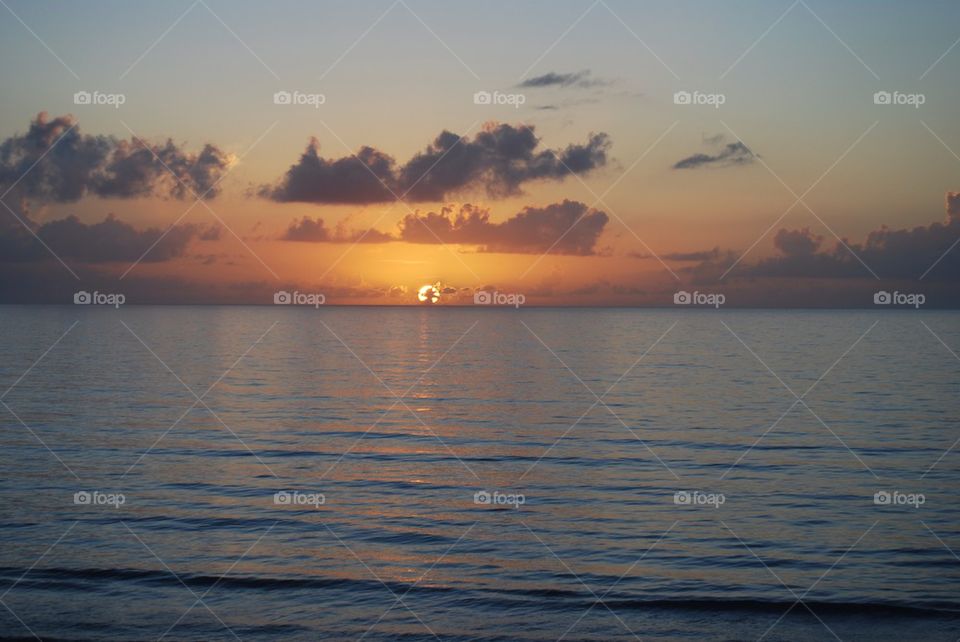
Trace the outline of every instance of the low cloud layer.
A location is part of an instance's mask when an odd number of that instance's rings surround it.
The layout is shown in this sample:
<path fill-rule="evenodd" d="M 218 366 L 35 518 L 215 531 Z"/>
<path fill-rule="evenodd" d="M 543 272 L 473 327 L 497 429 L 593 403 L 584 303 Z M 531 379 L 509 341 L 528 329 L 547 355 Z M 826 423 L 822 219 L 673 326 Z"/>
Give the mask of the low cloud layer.
<path fill-rule="evenodd" d="M 444 208 L 439 212 L 407 215 L 400 223 L 400 240 L 416 243 L 456 243 L 478 245 L 486 252 L 523 253 L 543 253 L 548 251 L 555 254 L 584 255 L 595 255 L 595 245 L 609 218 L 604 212 L 590 209 L 581 202 L 565 200 L 545 207 L 527 207 L 512 217 L 500 223 L 490 222 L 488 210 L 470 205 L 461 206 L 457 211 L 450 207 Z"/>
<path fill-rule="evenodd" d="M 583 203 L 567 200 L 542 207 L 528 207 L 502 222 L 491 222 L 489 209 L 469 204 L 446 206 L 438 212 L 410 213 L 398 223 L 398 234 L 392 235 L 375 229 L 359 230 L 349 229 L 347 222 L 340 222 L 333 231 L 327 228 L 323 219 L 306 217 L 292 222 L 280 239 L 287 241 L 337 243 L 380 243 L 398 241 L 423 244 L 449 243 L 478 246 L 484 252 L 523 253 L 551 253 L 583 256 L 596 254 L 595 245 L 609 219 L 604 212 L 590 209 Z"/>
<path fill-rule="evenodd" d="M 139 230 L 111 215 L 98 223 L 87 224 L 72 216 L 39 224 L 33 224 L 24 212 L 19 216 L 31 228 L 33 234 L 11 216 L 0 219 L 0 254 L 5 262 L 31 262 L 52 260 L 51 254 L 44 244 L 63 260 L 83 263 L 132 262 L 138 260 L 150 248 L 143 261 L 148 262 L 160 262 L 184 255 L 188 245 L 193 239 L 212 240 L 218 236 L 219 228 L 188 224 L 176 225 L 168 231 L 157 228 Z"/>
<path fill-rule="evenodd" d="M 746 145 L 739 141 L 724 144 L 722 134 L 703 140 L 708 146 L 720 148 L 711 153 L 697 153 L 682 159 L 673 165 L 673 169 L 693 169 L 709 167 L 725 167 L 752 164 L 756 158 L 754 154 Z"/>
<path fill-rule="evenodd" d="M 195 154 L 184 151 L 171 140 L 157 146 L 133 138 L 126 140 L 108 136 L 83 134 L 71 115 L 51 119 L 42 111 L 31 124 L 27 133 L 10 137 L 0 143 L 0 194 L 13 188 L 12 193 L 22 199 L 47 202 L 74 202 L 88 194 L 103 197 L 126 198 L 157 196 L 181 199 L 201 195 L 211 198 L 218 194 L 216 183 L 232 161 L 231 157 L 213 145 L 208 144 Z"/>
<path fill-rule="evenodd" d="M 714 250 L 687 252 L 678 252 L 661 255 L 661 259 L 681 262 L 686 261 L 706 261 L 716 259 L 720 256 L 720 248 L 714 248 Z M 635 258 L 652 258 L 649 254 L 635 256 Z"/>
<path fill-rule="evenodd" d="M 302 219 L 292 222 L 280 240 L 303 242 L 352 243 L 381 243 L 396 240 L 391 235 L 372 228 L 365 230 L 349 230 L 344 222 L 339 223 L 333 231 L 329 229 L 322 218 L 303 217 Z"/>
<path fill-rule="evenodd" d="M 873 278 L 866 265 L 882 279 L 894 279 L 960 282 L 960 200 L 960 192 L 947 192 L 945 201 L 946 220 L 908 229 L 893 229 L 882 227 L 869 233 L 863 242 L 857 243 L 845 240 L 846 246 L 838 242 L 825 247 L 825 238 L 807 228 L 797 229 L 780 229 L 774 237 L 774 245 L 779 254 L 752 264 L 740 264 L 731 275 L 755 277 L 823 278 Z M 721 273 L 737 258 L 731 253 L 706 261 L 695 268 L 694 272 L 702 276 Z"/>
<path fill-rule="evenodd" d="M 444 131 L 422 151 L 400 166 L 390 155 L 371 147 L 363 147 L 356 155 L 330 159 L 321 156 L 319 141 L 312 139 L 301 157 L 276 184 L 261 186 L 258 195 L 279 202 L 300 202 L 334 204 L 364 204 L 394 201 L 397 195 L 414 202 L 442 201 L 461 193 L 480 190 L 491 198 L 503 198 L 520 194 L 525 183 L 540 180 L 561 180 L 572 174 L 585 174 L 606 165 L 610 138 L 604 133 L 592 134 L 585 144 L 571 144 L 559 151 L 542 148 L 533 128 L 490 123 L 472 139 Z"/>

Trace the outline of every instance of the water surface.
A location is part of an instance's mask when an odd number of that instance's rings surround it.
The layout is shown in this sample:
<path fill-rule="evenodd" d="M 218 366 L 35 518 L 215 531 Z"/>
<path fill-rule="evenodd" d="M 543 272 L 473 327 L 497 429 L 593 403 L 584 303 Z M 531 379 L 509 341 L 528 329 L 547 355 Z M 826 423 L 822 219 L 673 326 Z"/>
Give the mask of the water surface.
<path fill-rule="evenodd" d="M 960 630 L 960 530 L 957 439 L 960 315 L 949 312 L 874 312 L 226 307 L 2 307 L 0 498 L 0 632 L 7 637 L 98 640 L 325 639 L 578 640 L 903 639 L 956 640 Z M 483 504 L 483 491 L 515 502 Z M 877 492 L 890 493 L 891 505 L 874 503 Z"/>

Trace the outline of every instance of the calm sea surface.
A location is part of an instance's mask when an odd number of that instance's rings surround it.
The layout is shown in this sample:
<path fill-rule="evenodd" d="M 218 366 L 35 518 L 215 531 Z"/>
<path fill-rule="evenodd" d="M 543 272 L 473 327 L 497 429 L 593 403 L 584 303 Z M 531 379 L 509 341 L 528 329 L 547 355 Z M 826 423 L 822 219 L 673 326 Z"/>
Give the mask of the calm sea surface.
<path fill-rule="evenodd" d="M 960 358 L 960 314 L 947 312 L 865 312 L 385 308 L 1 306 L 0 311 L 0 634 L 8 638 L 108 640 L 421 640 L 632 639 L 687 640 L 956 640 L 960 635 L 960 445 Z"/>

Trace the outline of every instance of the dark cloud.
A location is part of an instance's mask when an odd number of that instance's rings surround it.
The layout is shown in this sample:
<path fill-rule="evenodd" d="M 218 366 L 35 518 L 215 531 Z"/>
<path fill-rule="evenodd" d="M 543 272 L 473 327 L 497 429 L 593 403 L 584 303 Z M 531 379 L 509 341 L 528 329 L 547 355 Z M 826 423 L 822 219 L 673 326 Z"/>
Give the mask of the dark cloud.
<path fill-rule="evenodd" d="M 325 242 L 329 240 L 330 232 L 326 227 L 322 218 L 313 219 L 309 217 L 303 217 L 300 221 L 294 220 L 281 238 L 283 240 L 303 242 Z"/>
<path fill-rule="evenodd" d="M 311 218 L 306 216 L 298 221 L 294 220 L 280 239 L 288 241 L 340 243 L 380 243 L 395 240 L 391 235 L 372 228 L 365 230 L 348 230 L 344 221 L 339 223 L 336 229 L 332 231 L 327 228 L 322 218 Z"/>
<path fill-rule="evenodd" d="M 354 204 L 391 201 L 394 197 L 390 192 L 396 188 L 395 171 L 395 161 L 390 157 L 370 147 L 364 147 L 355 155 L 328 161 L 319 155 L 319 141 L 313 137 L 297 163 L 291 167 L 277 186 L 262 186 L 257 193 L 261 196 L 279 202 L 300 202 Z"/>
<path fill-rule="evenodd" d="M 960 245 L 955 246 L 960 236 L 960 193 L 948 192 L 946 196 L 946 220 L 910 229 L 891 229 L 884 226 L 869 233 L 861 244 L 845 240 L 822 249 L 824 238 L 807 229 L 780 229 L 774 237 L 774 244 L 779 254 L 752 264 L 739 264 L 733 273 L 738 276 L 761 277 L 824 278 L 845 278 L 872 277 L 865 264 L 881 278 L 913 280 L 960 282 Z M 696 267 L 692 271 L 701 277 L 722 273 L 737 257 L 733 254 L 725 253 Z"/>
<path fill-rule="evenodd" d="M 526 253 L 541 253 L 549 251 L 556 254 L 581 255 L 595 255 L 595 244 L 609 219 L 604 212 L 589 209 L 584 203 L 566 200 L 544 207 L 527 207 L 512 217 L 500 223 L 490 222 L 488 210 L 467 204 L 456 210 L 452 207 L 445 207 L 439 212 L 409 214 L 399 223 L 401 240 L 413 243 L 455 243 L 481 246 L 483 252 Z"/>
<path fill-rule="evenodd" d="M 544 207 L 527 207 L 512 217 L 500 223 L 490 221 L 490 210 L 471 204 L 447 205 L 438 212 L 412 213 L 400 220 L 396 237 L 372 228 L 365 230 L 351 229 L 346 220 L 339 222 L 334 230 L 329 229 L 323 219 L 306 217 L 292 222 L 280 239 L 288 241 L 333 243 L 382 243 L 398 241 L 423 244 L 449 243 L 479 246 L 483 252 L 525 253 L 542 253 L 548 250 L 557 254 L 582 255 L 599 255 L 594 246 L 609 219 L 605 213 L 590 209 L 582 203 L 567 200 Z"/>
<path fill-rule="evenodd" d="M 153 145 L 136 139 L 124 140 L 108 136 L 82 134 L 71 115 L 51 119 L 43 112 L 32 122 L 27 134 L 11 136 L 0 143 L 0 190 L 6 191 L 15 184 L 16 196 L 32 200 L 54 202 L 73 202 L 88 194 L 104 197 L 125 198 L 159 196 L 183 199 L 195 194 L 211 198 L 218 194 L 217 182 L 231 162 L 231 157 L 212 145 L 206 145 L 198 155 L 181 150 L 171 139 L 160 145 Z"/>
<path fill-rule="evenodd" d="M 780 229 L 774 238 L 774 245 L 784 256 L 809 256 L 814 254 L 819 248 L 823 241 L 823 237 L 810 232 L 809 228 L 805 228 L 796 230 Z"/>
<path fill-rule="evenodd" d="M 319 143 L 313 138 L 299 160 L 276 185 L 259 187 L 258 195 L 275 201 L 344 204 L 360 204 L 393 201 L 396 195 L 415 202 L 441 201 L 452 195 L 480 189 L 493 199 L 520 194 L 525 183 L 537 180 L 561 180 L 572 174 L 585 174 L 606 164 L 610 138 L 604 133 L 592 134 L 585 144 L 571 144 L 561 150 L 542 149 L 532 127 L 489 123 L 471 140 L 445 130 L 422 151 L 413 156 L 406 164 L 397 165 L 393 158 L 371 147 L 363 147 L 357 155 L 332 160 L 319 156 Z"/>
<path fill-rule="evenodd" d="M 565 73 L 551 72 L 525 80 L 516 86 L 522 88 L 565 87 L 575 86 L 582 88 L 587 88 L 609 84 L 608 82 L 600 79 L 592 78 L 589 69 L 577 72 Z"/>
<path fill-rule="evenodd" d="M 22 212 L 21 219 L 31 228 L 33 234 L 11 217 L 5 217 L 0 225 L 0 256 L 4 262 L 29 262 L 50 260 L 51 256 L 43 244 L 47 245 L 58 257 L 83 263 L 130 262 L 138 260 L 150 248 L 143 261 L 148 262 L 159 262 L 182 256 L 191 240 L 210 235 L 210 228 L 192 224 L 177 225 L 167 231 L 156 228 L 140 230 L 110 215 L 98 223 L 87 224 L 72 216 L 39 224 L 34 223 Z"/>
<path fill-rule="evenodd" d="M 716 154 L 697 153 L 682 159 L 673 165 L 673 169 L 694 169 L 704 167 L 723 167 L 750 164 L 755 160 L 755 156 L 751 150 L 740 141 L 724 145 Z"/>

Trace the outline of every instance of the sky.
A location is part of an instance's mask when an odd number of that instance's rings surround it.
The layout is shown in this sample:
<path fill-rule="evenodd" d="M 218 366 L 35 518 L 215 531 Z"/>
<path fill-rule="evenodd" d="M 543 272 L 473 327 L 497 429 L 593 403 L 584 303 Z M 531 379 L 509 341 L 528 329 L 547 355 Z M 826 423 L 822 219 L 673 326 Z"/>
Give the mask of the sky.
<path fill-rule="evenodd" d="M 0 302 L 70 303 L 77 292 L 123 293 L 127 303 L 272 303 L 277 292 L 321 293 L 326 304 L 416 305 L 424 285 L 432 305 L 474 304 L 479 291 L 522 295 L 524 305 L 674 306 L 679 292 L 723 294 L 723 305 L 750 307 L 862 307 L 874 305 L 877 292 L 922 293 L 925 306 L 960 307 L 960 124 L 954 116 L 960 97 L 960 6 L 952 2 L 619 2 L 612 0 L 457 3 L 416 0 L 263 3 L 219 0 L 83 3 L 4 0 L 0 20 Z"/>

